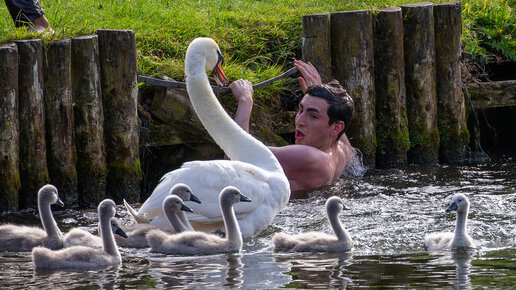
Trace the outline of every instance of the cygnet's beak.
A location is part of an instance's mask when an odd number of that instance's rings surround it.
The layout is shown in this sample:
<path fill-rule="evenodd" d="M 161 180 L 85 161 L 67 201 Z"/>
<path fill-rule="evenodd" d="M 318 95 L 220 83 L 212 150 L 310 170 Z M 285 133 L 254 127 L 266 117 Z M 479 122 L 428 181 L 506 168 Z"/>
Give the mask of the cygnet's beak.
<path fill-rule="evenodd" d="M 60 198 L 57 198 L 56 204 L 57 204 L 62 207 L 64 207 L 65 204 L 64 203 Z"/>
<path fill-rule="evenodd" d="M 195 195 L 192 193 L 191 192 L 190 199 L 188 200 L 201 204 L 201 202 L 199 198 Z"/>
<path fill-rule="evenodd" d="M 456 203 L 454 202 L 453 201 L 450 205 L 445 211 L 446 212 L 454 211 L 458 209 L 458 207 Z"/>
<path fill-rule="evenodd" d="M 124 238 L 128 238 L 127 234 L 125 232 L 122 228 L 118 227 L 115 231 L 115 235 L 116 234 Z"/>
<path fill-rule="evenodd" d="M 225 86 L 229 84 L 229 82 L 222 69 L 223 59 L 223 57 L 219 51 L 218 53 L 218 60 L 217 64 L 213 70 L 212 73 L 216 82 L 219 86 Z"/>
<path fill-rule="evenodd" d="M 242 194 L 240 196 L 240 202 L 252 202 L 251 199 L 250 199 L 246 196 Z"/>
<path fill-rule="evenodd" d="M 193 210 L 189 207 L 184 204 L 182 204 L 180 209 L 184 211 L 191 212 L 193 212 Z"/>

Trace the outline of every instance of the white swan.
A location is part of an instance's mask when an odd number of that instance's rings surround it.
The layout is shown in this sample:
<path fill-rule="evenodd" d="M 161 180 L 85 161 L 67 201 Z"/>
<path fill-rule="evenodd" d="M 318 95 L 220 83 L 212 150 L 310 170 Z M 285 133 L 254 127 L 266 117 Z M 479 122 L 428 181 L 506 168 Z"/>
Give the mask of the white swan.
<path fill-rule="evenodd" d="M 99 249 L 103 248 L 103 242 L 101 237 L 93 235 L 89 232 L 78 228 L 74 228 L 64 235 L 63 247 L 66 248 L 76 246 L 85 246 Z M 117 220 L 111 218 L 111 228 L 113 233 L 124 238 L 127 238 L 127 236 L 123 229 L 120 226 Z M 99 233 L 101 232 L 99 225 Z"/>
<path fill-rule="evenodd" d="M 195 161 L 186 163 L 179 169 L 170 172 L 164 175 L 152 194 L 139 209 L 138 213 L 154 221 L 150 223 L 157 224 L 156 217 L 164 214 L 160 211 L 163 199 L 167 196 L 170 188 L 174 185 L 181 182 L 189 185 L 204 203 L 191 206 L 195 213 L 188 216 L 195 229 L 207 231 L 223 228 L 222 216 L 217 203 L 218 194 L 224 187 L 231 185 L 244 190 L 247 196 L 252 199 L 254 203 L 240 204 L 235 207 L 235 212 L 239 221 L 243 237 L 257 236 L 287 203 L 290 196 L 290 185 L 279 162 L 269 148 L 246 132 L 233 121 L 224 110 L 216 98 L 212 90 L 206 73 L 206 69 L 212 70 L 215 74 L 215 80 L 219 83 L 228 82 L 220 68 L 222 61 L 222 55 L 215 41 L 208 38 L 196 38 L 189 46 L 186 54 L 185 67 L 187 90 L 194 108 L 204 126 L 210 135 L 231 160 Z"/>
<path fill-rule="evenodd" d="M 342 209 L 348 209 L 344 207 L 342 200 L 339 197 L 333 196 L 326 201 L 326 208 L 328 219 L 335 236 L 330 235 L 320 232 L 310 232 L 291 236 L 283 233 L 278 233 L 273 236 L 273 242 L 276 249 L 280 251 L 309 252 L 345 252 L 349 251 L 353 248 L 354 244 L 347 230 L 343 228 L 338 216 Z"/>
<path fill-rule="evenodd" d="M 198 255 L 219 253 L 236 252 L 240 251 L 242 247 L 242 237 L 238 223 L 233 209 L 233 205 L 240 202 L 250 202 L 251 200 L 245 196 L 236 188 L 232 186 L 227 186 L 221 192 L 219 198 L 219 202 L 225 224 L 226 238 L 222 238 L 216 235 L 203 232 L 194 232 L 188 231 L 172 235 L 163 232 L 158 230 L 153 230 L 148 233 L 146 237 L 151 248 L 151 252 L 158 252 L 172 254 Z"/>
<path fill-rule="evenodd" d="M 113 233 L 111 227 L 111 219 L 115 216 L 116 206 L 112 200 L 106 199 L 99 204 L 98 209 L 100 227 L 100 231 L 103 243 L 103 249 L 99 249 L 83 246 L 76 246 L 54 251 L 41 247 L 35 247 L 32 251 L 32 258 L 35 268 L 60 269 L 78 269 L 93 268 L 121 264 L 122 259 L 114 239 Z"/>
<path fill-rule="evenodd" d="M 467 232 L 467 220 L 469 209 L 469 201 L 464 194 L 456 194 L 452 199 L 450 206 L 445 210 L 446 212 L 457 211 L 456 224 L 455 233 L 448 232 L 440 233 L 432 233 L 425 236 L 424 241 L 425 250 L 430 251 L 456 250 L 461 249 L 475 248 L 476 246 L 473 240 Z"/>
<path fill-rule="evenodd" d="M 153 225 L 151 224 L 145 224 L 137 223 L 125 227 L 125 231 L 129 237 L 124 238 L 115 236 L 118 245 L 122 247 L 141 248 L 145 248 L 150 247 L 145 235 L 151 230 L 157 229 L 170 234 L 179 233 L 184 231 L 188 231 L 188 227 L 183 224 L 179 218 L 181 211 L 193 212 L 190 208 L 184 204 L 181 198 L 175 195 L 168 195 L 163 202 L 163 210 L 169 220 L 170 226 L 173 228 L 167 227 L 168 228 Z"/>
<path fill-rule="evenodd" d="M 0 251 L 28 251 L 37 246 L 41 246 L 53 249 L 57 249 L 63 247 L 63 236 L 55 221 L 51 211 L 51 204 L 65 205 L 58 196 L 58 190 L 54 185 L 47 184 L 38 191 L 38 206 L 40 217 L 44 230 L 37 227 L 18 225 L 8 224 L 0 226 Z"/>
<path fill-rule="evenodd" d="M 160 210 L 156 212 L 149 212 L 149 214 L 153 216 L 158 215 L 154 220 L 153 224 L 162 225 L 164 227 L 168 227 L 175 232 L 179 232 L 187 230 L 194 230 L 186 216 L 185 211 L 176 211 L 177 217 L 180 221 L 180 223 L 176 223 L 177 226 L 183 225 L 183 228 L 180 229 L 170 228 L 171 225 L 170 220 L 166 215 L 162 215 L 164 211 Z M 188 201 L 192 201 L 201 204 L 201 202 L 198 197 L 194 194 L 189 186 L 183 183 L 178 183 L 173 186 L 170 190 L 170 195 L 176 195 L 181 198 L 184 202 Z M 145 225 L 150 222 L 145 216 L 140 214 L 129 204 L 124 200 L 124 204 L 127 208 L 128 212 L 138 224 L 141 224 L 141 226 L 136 225 L 132 226 L 133 230 L 139 228 L 153 228 Z"/>

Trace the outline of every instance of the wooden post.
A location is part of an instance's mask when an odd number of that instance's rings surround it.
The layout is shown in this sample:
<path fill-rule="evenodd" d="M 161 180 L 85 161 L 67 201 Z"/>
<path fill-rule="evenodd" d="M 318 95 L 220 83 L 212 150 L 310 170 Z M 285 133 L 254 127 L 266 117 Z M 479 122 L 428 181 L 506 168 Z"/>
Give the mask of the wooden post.
<path fill-rule="evenodd" d="M 44 90 L 45 106 L 46 126 L 47 160 L 50 182 L 58 188 L 60 197 L 67 206 L 73 206 L 77 204 L 77 174 L 75 166 L 75 150 L 73 134 L 73 116 L 71 82 L 71 39 L 67 39 L 53 42 L 45 49 L 44 66 Z"/>
<path fill-rule="evenodd" d="M 137 202 L 139 197 L 141 176 L 139 153 L 139 124 L 137 112 L 137 100 L 138 96 L 137 79 L 137 68 L 135 36 L 133 31 L 98 30 L 97 33 L 99 41 L 99 52 L 101 67 L 101 85 L 105 122 L 106 158 L 108 167 L 107 184 L 107 194 L 120 203 L 123 197 L 129 202 Z"/>
<path fill-rule="evenodd" d="M 377 10 L 373 18 L 374 36 L 375 81 L 376 127 L 376 138 L 377 142 L 376 155 L 376 166 L 380 168 L 396 168 L 407 164 L 407 154 L 410 144 L 407 119 L 404 60 L 403 51 L 403 26 L 401 8 L 396 7 Z"/>
<path fill-rule="evenodd" d="M 375 159 L 376 141 L 375 130 L 374 71 L 373 67 L 374 63 L 372 17 L 370 10 L 361 10 L 359 11 L 340 12 L 331 14 L 332 58 L 334 73 L 335 78 L 343 85 L 355 102 L 355 110 L 354 115 L 346 131 L 352 145 L 360 149 L 363 154 L 364 165 L 371 167 L 375 167 Z"/>
<path fill-rule="evenodd" d="M 438 124 L 440 140 L 439 155 L 440 161 L 444 163 L 460 163 L 465 161 L 467 157 L 467 152 L 470 134 L 468 130 L 466 118 L 466 111 L 464 99 L 462 92 L 462 86 L 460 62 L 461 52 L 461 32 L 462 28 L 461 9 L 461 2 L 454 2 L 452 3 L 434 5 L 435 39 L 436 61 L 436 77 L 438 104 Z"/>
<path fill-rule="evenodd" d="M 18 165 L 19 159 L 19 136 L 18 113 L 18 51 L 15 44 L 11 43 L 10 44 L 0 45 L 0 211 L 18 210 L 18 192 L 20 188 L 20 178 Z"/>
<path fill-rule="evenodd" d="M 423 2 L 425 3 L 411 4 L 401 6 L 403 15 L 405 71 L 408 124 L 411 144 L 411 148 L 408 153 L 408 162 L 416 164 L 433 164 L 438 162 L 439 135 L 438 131 L 437 116 L 436 80 L 435 71 L 435 44 L 433 10 L 432 2 Z"/>
<path fill-rule="evenodd" d="M 78 195 L 78 202 L 80 207 L 86 207 L 95 208 L 106 196 L 106 179 L 107 173 L 104 137 L 104 117 L 101 92 L 98 38 L 96 34 L 72 38 L 72 46 L 71 50 L 72 60 L 72 97 L 74 105 L 75 144 L 77 153 Z"/>
<path fill-rule="evenodd" d="M 318 71 L 321 76 L 323 82 L 327 82 L 333 79 L 331 61 L 331 39 L 330 18 L 330 14 L 319 14 L 317 15 L 304 15 L 302 18 L 303 41 L 302 48 L 302 56 L 303 60 L 311 62 Z"/>
<path fill-rule="evenodd" d="M 40 188 L 49 182 L 46 153 L 45 130 L 45 117 L 43 95 L 43 51 L 41 40 L 37 39 L 31 40 L 23 40 L 15 41 L 18 49 L 19 60 L 18 79 L 19 113 L 20 148 L 19 163 L 21 186 L 19 194 L 19 202 L 20 208 L 37 207 L 37 194 Z"/>

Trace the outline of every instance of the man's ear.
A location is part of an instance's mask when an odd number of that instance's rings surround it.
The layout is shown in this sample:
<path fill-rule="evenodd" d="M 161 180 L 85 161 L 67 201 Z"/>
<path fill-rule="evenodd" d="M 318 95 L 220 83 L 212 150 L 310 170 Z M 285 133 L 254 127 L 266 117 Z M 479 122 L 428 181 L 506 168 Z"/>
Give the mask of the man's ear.
<path fill-rule="evenodd" d="M 331 126 L 331 128 L 330 133 L 332 137 L 337 136 L 345 127 L 345 123 L 342 121 L 341 120 L 334 122 Z"/>

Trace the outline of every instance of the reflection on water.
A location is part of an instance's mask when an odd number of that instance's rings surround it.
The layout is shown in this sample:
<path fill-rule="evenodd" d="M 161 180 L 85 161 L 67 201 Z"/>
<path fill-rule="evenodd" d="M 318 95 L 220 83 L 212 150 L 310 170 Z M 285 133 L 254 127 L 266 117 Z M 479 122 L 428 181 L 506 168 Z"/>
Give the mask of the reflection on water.
<path fill-rule="evenodd" d="M 433 166 L 371 171 L 361 178 L 346 178 L 334 185 L 309 192 L 297 194 L 259 237 L 244 241 L 243 253 L 191 257 L 175 256 L 150 253 L 148 249 L 121 249 L 123 260 L 122 266 L 90 271 L 34 271 L 29 253 L 0 253 L 0 288 L 58 288 L 63 289 L 86 288 L 219 288 L 224 287 L 247 288 L 272 288 L 287 287 L 310 288 L 383 287 L 475 288 L 480 287 L 510 287 L 516 283 L 515 239 L 516 233 L 516 164 L 512 159 L 488 164 L 469 166 Z M 274 233 L 281 231 L 292 234 L 312 230 L 330 233 L 324 207 L 325 199 L 332 195 L 339 195 L 351 210 L 341 212 L 340 219 L 356 243 L 353 253 L 278 253 L 273 250 L 271 238 Z M 468 231 L 480 246 L 479 250 L 461 253 L 441 252 L 425 252 L 421 241 L 425 234 L 438 231 L 454 231 L 455 213 L 444 213 L 454 193 L 465 193 L 471 200 Z M 77 225 L 96 234 L 96 211 L 77 211 L 68 209 L 56 213 L 56 219 L 64 232 Z M 39 224 L 34 210 L 1 215 L 0 223 L 11 222 L 30 224 Z M 122 224 L 130 223 L 127 213 L 119 206 L 119 213 Z"/>

